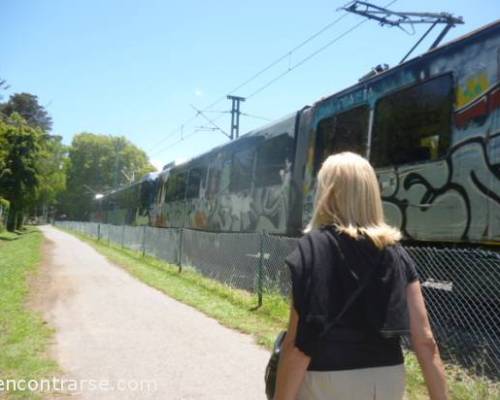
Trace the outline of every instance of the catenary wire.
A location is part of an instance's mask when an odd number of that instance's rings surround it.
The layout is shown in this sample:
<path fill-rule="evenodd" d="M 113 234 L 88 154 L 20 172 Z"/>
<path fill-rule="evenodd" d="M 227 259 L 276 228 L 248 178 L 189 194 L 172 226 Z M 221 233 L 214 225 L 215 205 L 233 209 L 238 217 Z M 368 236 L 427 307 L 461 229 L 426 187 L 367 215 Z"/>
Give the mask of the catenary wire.
<path fill-rule="evenodd" d="M 246 96 L 246 99 L 250 99 L 264 90 L 279 80 L 311 59 L 352 32 L 368 21 L 367 19 L 366 19 L 359 22 L 330 41 L 320 48 L 298 62 L 260 87 L 256 90 L 250 94 Z M 392 1 L 388 3 L 383 7 L 388 7 L 399 0 L 392 0 Z"/>
<path fill-rule="evenodd" d="M 266 117 L 260 116 L 255 115 L 242 112 L 239 113 L 243 116 L 244 116 L 256 119 L 267 121 L 272 121 L 272 119 Z"/>
<path fill-rule="evenodd" d="M 355 30 L 368 21 L 369 20 L 362 20 L 327 43 L 292 66 L 263 85 L 246 97 L 246 99 L 252 98 L 266 89 L 273 84 L 317 55 Z M 349 14 L 346 12 L 341 16 L 321 30 L 311 36 L 311 40 L 307 39 L 293 49 L 295 51 L 323 32 L 330 27 L 337 23 L 347 15 Z M 248 79 L 229 93 L 232 93 L 244 86 L 278 63 L 278 59 L 275 60 L 275 61 L 257 73 L 252 76 L 252 79 Z M 170 145 L 159 149 L 152 154 L 153 155 L 163 152 L 173 147 L 192 135 L 189 135 Z M 221 97 L 200 111 L 203 112 L 214 106 L 224 99 L 226 99 L 226 95 Z M 392 0 L 382 7 L 389 7 L 399 0 Z M 190 122 L 197 118 L 200 113 L 199 111 L 188 121 Z M 291 50 L 279 59 L 281 61 L 290 55 Z M 224 115 L 220 115 L 219 117 L 213 120 L 214 122 L 221 118 Z M 178 127 L 176 131 L 181 130 Z"/>
<path fill-rule="evenodd" d="M 295 52 L 334 26 L 347 16 L 347 11 L 333 21 L 323 27 L 319 30 L 285 53 L 248 78 L 228 92 L 228 94 L 232 94 L 256 79 L 263 74 L 282 61 L 289 57 Z M 190 123 L 197 119 L 199 114 L 195 114 L 194 116 L 188 119 L 171 131 L 151 148 L 152 149 L 156 148 L 157 146 L 161 144 L 170 137 L 182 129 L 181 127 Z M 207 106 L 202 109 L 201 111 L 205 112 L 226 99 L 226 94 L 218 98 Z"/>

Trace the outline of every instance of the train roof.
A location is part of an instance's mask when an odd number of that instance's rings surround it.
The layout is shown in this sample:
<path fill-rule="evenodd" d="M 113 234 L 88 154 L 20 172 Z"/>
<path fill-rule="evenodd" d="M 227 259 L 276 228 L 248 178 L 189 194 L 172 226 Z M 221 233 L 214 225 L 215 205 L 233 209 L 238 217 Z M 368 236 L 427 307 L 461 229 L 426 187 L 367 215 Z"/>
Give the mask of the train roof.
<path fill-rule="evenodd" d="M 213 148 L 190 159 L 185 160 L 181 163 L 178 164 L 170 163 L 166 165 L 171 165 L 170 168 L 166 168 L 158 174 L 162 177 L 167 177 L 172 169 L 180 168 L 190 163 L 194 163 L 207 157 L 214 153 L 218 152 L 222 149 L 226 149 L 232 147 L 236 147 L 243 142 L 254 136 L 260 136 L 271 129 L 279 128 L 280 126 L 289 124 L 291 120 L 295 120 L 298 111 L 295 111 L 284 116 L 279 119 L 266 124 L 250 131 L 242 135 L 230 142 L 222 144 Z"/>
<path fill-rule="evenodd" d="M 101 199 L 111 195 L 113 195 L 128 189 L 135 186 L 139 185 L 145 182 L 153 182 L 156 180 L 160 173 L 158 172 L 150 172 L 141 177 L 142 178 L 130 184 L 123 186 L 117 188 L 105 193 Z"/>

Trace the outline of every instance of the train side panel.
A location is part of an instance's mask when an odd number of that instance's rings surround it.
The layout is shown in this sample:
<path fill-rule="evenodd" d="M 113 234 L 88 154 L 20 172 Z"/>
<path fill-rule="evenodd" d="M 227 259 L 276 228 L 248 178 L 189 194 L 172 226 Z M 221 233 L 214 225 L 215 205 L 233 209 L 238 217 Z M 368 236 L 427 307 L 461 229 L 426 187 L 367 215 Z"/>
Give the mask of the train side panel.
<path fill-rule="evenodd" d="M 288 233 L 289 225 L 292 171 L 295 148 L 295 138 L 297 114 L 246 135 L 235 141 L 220 147 L 181 166 L 172 168 L 164 179 L 164 184 L 157 186 L 165 193 L 156 195 L 156 202 L 152 209 L 153 225 L 167 227 L 182 227 L 223 232 L 247 232 L 264 231 L 284 234 Z"/>
<path fill-rule="evenodd" d="M 428 241 L 491 243 L 500 244 L 500 121 L 499 80 L 500 24 L 497 23 L 456 43 L 436 50 L 344 92 L 319 102 L 313 108 L 313 117 L 308 133 L 300 132 L 309 137 L 308 154 L 305 166 L 303 220 L 304 227 L 310 218 L 315 189 L 315 177 L 321 161 L 329 153 L 347 150 L 355 151 L 369 158 L 376 169 L 380 184 L 386 217 L 389 223 L 399 227 L 409 239 Z"/>

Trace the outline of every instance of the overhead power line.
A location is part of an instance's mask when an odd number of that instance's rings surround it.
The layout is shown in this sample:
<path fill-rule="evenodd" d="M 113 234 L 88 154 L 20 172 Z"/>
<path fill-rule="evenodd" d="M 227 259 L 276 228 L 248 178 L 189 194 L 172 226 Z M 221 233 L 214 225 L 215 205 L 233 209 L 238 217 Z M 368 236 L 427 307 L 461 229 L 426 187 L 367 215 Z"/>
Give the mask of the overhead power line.
<path fill-rule="evenodd" d="M 248 84 L 253 81 L 276 65 L 290 57 L 293 53 L 300 49 L 320 35 L 325 32 L 329 29 L 334 26 L 347 16 L 349 13 L 345 12 L 345 13 L 313 34 L 291 49 L 282 55 L 277 58 L 266 66 L 248 78 L 228 92 L 230 94 L 234 93 Z M 216 105 L 222 101 L 226 98 L 226 96 L 222 96 L 216 100 L 212 103 L 208 105 L 205 109 L 208 109 Z"/>
<path fill-rule="evenodd" d="M 246 99 L 254 97 L 285 76 L 328 48 L 367 22 L 367 20 L 362 20 L 337 36 L 324 45 L 301 60 L 260 87 L 247 96 Z M 251 82 L 274 66 L 288 57 L 293 53 L 330 28 L 339 22 L 349 14 L 346 11 L 344 14 L 306 39 L 289 51 L 256 73 L 228 93 L 233 93 Z M 200 115 L 207 119 L 206 115 L 202 114 L 228 97 L 222 96 L 204 108 L 199 110 L 192 106 L 198 111 L 194 116 L 181 125 L 182 126 L 194 120 Z M 184 137 L 172 144 L 156 151 L 152 154 L 157 154 L 173 147 L 189 137 L 193 136 L 196 132 Z M 388 7 L 399 1 L 397 0 L 392 0 L 382 7 Z M 211 124 L 219 119 L 224 115 L 220 115 L 219 117 L 210 121 Z M 173 131 L 179 131 L 180 127 Z M 220 131 L 226 133 L 218 127 Z"/>
<path fill-rule="evenodd" d="M 175 146 L 180 143 L 186 139 L 191 137 L 195 134 L 199 132 L 199 130 L 195 129 L 195 131 L 171 143 L 167 143 L 166 145 L 162 146 L 153 152 L 152 151 L 151 155 L 155 155 L 163 152 Z M 221 119 L 224 115 L 219 115 L 217 118 L 211 119 L 211 123 L 214 123 Z M 221 128 L 216 125 L 217 127 L 213 129 L 215 130 L 220 131 L 224 131 Z M 197 117 L 200 116 L 196 114 L 194 118 L 193 119 L 199 118 Z M 227 135 L 225 132 L 223 133 Z"/>
<path fill-rule="evenodd" d="M 313 52 L 304 58 L 260 87 L 250 94 L 246 96 L 247 100 L 251 98 L 258 94 L 276 82 L 311 59 L 325 50 L 329 47 L 337 42 L 344 37 L 360 27 L 362 25 L 368 21 L 366 20 L 362 20 L 333 39 L 317 50 Z M 383 7 L 388 7 L 399 0 L 392 0 L 392 1 L 388 3 Z"/>
<path fill-rule="evenodd" d="M 345 11 L 341 16 L 326 25 L 316 32 L 314 33 L 279 57 L 245 80 L 226 93 L 232 94 L 234 93 L 259 77 L 282 61 L 290 57 L 294 53 L 319 36 L 334 26 L 347 16 L 350 14 Z M 186 125 L 194 121 L 199 116 L 196 113 L 194 116 L 186 120 L 177 127 L 171 131 L 151 148 L 151 150 L 163 143 L 170 137 L 181 130 L 181 126 Z M 223 95 L 202 109 L 200 111 L 206 112 L 213 107 L 226 99 L 226 95 Z"/>
<path fill-rule="evenodd" d="M 195 110 L 197 114 L 196 113 L 197 116 L 200 115 L 214 127 L 226 136 L 230 138 L 232 137 L 215 123 L 215 120 L 211 119 L 204 114 L 204 112 L 193 105 L 191 103 L 191 107 Z"/>
<path fill-rule="evenodd" d="M 241 112 L 240 114 L 243 116 L 244 116 L 256 119 L 267 121 L 271 121 L 273 120 L 265 117 L 250 114 Z"/>

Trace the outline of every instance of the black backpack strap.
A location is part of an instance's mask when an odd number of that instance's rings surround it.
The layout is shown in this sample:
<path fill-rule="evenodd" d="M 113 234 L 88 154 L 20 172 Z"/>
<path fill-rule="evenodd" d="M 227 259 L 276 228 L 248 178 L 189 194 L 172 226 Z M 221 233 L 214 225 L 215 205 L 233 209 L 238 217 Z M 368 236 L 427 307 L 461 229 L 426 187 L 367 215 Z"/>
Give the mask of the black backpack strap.
<path fill-rule="evenodd" d="M 347 300 L 343 307 L 339 313 L 332 322 L 325 327 L 319 337 L 323 337 L 335 326 L 336 326 L 351 306 L 357 299 L 367 286 L 374 274 L 376 269 L 378 268 L 383 258 L 384 251 L 382 251 L 378 258 L 375 264 L 366 275 L 364 279 L 360 285 L 356 289 Z M 360 251 L 364 251 L 364 249 Z"/>

